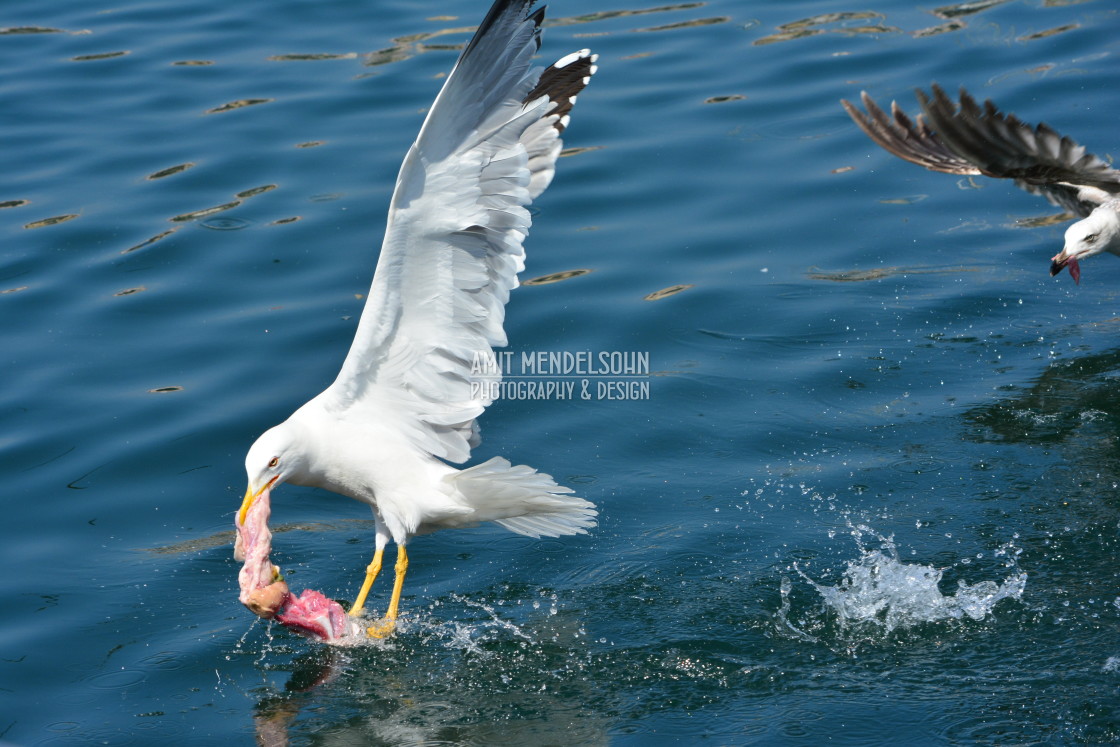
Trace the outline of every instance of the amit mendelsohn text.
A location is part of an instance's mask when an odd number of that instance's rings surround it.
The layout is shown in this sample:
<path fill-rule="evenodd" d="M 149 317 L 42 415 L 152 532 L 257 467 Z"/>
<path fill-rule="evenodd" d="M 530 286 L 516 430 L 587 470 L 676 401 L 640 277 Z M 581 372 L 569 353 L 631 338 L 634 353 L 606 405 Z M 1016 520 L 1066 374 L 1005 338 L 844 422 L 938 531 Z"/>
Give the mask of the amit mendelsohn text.
<path fill-rule="evenodd" d="M 519 356 L 512 351 L 485 351 L 475 353 L 471 368 L 471 374 L 477 376 L 492 376 L 496 375 L 519 377 L 540 376 L 544 377 L 649 376 L 649 353 L 640 351 L 544 351 L 522 352 Z"/>

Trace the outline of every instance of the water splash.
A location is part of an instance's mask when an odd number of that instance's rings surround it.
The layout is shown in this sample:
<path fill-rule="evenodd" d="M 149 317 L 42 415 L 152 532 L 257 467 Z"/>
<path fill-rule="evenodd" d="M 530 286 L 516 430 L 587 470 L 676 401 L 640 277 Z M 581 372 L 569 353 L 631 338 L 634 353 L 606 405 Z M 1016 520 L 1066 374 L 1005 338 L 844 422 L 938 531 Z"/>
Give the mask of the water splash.
<path fill-rule="evenodd" d="M 520 639 L 534 645 L 536 641 L 517 624 L 503 617 L 495 610 L 494 606 L 452 593 L 450 600 L 485 614 L 488 619 L 479 618 L 466 622 L 457 620 L 437 621 L 418 621 L 417 624 L 429 638 L 441 640 L 446 648 L 455 649 L 484 658 L 492 655 L 482 645 L 505 638 Z"/>
<path fill-rule="evenodd" d="M 1001 547 L 994 554 L 1005 559 L 1005 566 L 1013 572 L 1000 582 L 988 580 L 971 584 L 959 579 L 955 593 L 946 594 L 940 589 L 944 570 L 927 565 L 902 562 L 892 536 L 884 537 L 865 525 L 849 526 L 860 552 L 857 559 L 848 562 L 840 580 L 835 586 L 817 582 L 794 564 L 793 569 L 818 592 L 824 603 L 824 611 L 835 618 L 843 631 L 885 635 L 922 624 L 959 620 L 983 620 L 993 613 L 995 606 L 1004 599 L 1021 599 L 1028 575 L 1017 568 L 1016 560 L 1019 550 L 1010 542 Z M 783 631 L 806 640 L 819 640 L 790 619 L 790 596 L 793 590 L 791 581 L 783 576 L 781 585 L 782 605 L 776 614 Z M 863 538 L 868 535 L 878 542 L 870 548 Z"/>

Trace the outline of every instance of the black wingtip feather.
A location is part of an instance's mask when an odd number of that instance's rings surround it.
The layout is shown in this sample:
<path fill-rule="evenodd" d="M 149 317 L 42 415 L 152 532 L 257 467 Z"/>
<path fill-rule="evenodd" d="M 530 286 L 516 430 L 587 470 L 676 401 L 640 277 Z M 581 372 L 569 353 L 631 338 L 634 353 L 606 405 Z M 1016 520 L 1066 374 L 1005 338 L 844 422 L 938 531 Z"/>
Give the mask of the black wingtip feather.
<path fill-rule="evenodd" d="M 568 123 L 568 115 L 574 105 L 577 96 L 585 87 L 596 70 L 597 55 L 592 54 L 589 50 L 583 50 L 564 58 L 543 71 L 537 84 L 525 98 L 523 103 L 528 103 L 546 95 L 555 105 L 549 110 L 549 114 L 558 116 L 555 128 L 562 133 Z"/>

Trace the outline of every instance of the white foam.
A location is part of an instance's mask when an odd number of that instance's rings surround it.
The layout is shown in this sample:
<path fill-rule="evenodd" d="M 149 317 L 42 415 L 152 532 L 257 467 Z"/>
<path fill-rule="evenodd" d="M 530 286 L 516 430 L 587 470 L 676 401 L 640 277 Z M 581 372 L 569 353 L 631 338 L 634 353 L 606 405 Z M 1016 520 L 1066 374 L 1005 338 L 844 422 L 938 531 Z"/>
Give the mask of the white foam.
<path fill-rule="evenodd" d="M 955 593 L 945 595 L 940 588 L 943 571 L 932 566 L 900 562 L 892 537 L 881 537 L 865 526 L 852 528 L 861 552 L 859 559 L 849 561 L 840 581 L 834 586 L 819 583 L 795 566 L 795 570 L 816 589 L 842 626 L 874 626 L 886 633 L 924 623 L 964 619 L 981 620 L 991 615 L 996 605 L 1004 599 L 1021 599 L 1028 575 L 1017 570 L 999 582 L 984 580 L 971 584 L 959 579 Z M 863 533 L 871 534 L 880 540 L 879 548 L 869 549 L 861 542 Z"/>

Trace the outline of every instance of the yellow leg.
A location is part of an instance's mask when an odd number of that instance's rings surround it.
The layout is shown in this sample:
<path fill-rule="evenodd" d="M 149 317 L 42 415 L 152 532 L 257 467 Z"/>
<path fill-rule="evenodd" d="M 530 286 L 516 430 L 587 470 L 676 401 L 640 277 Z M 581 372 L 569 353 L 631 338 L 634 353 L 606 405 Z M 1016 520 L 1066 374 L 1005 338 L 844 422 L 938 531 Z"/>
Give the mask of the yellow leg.
<path fill-rule="evenodd" d="M 375 638 L 384 638 L 393 632 L 398 612 L 399 603 L 404 580 L 408 565 L 407 553 L 404 546 L 398 545 L 397 556 L 395 567 L 395 578 L 393 590 L 388 609 L 385 618 L 378 624 L 367 628 L 368 635 Z"/>
<path fill-rule="evenodd" d="M 369 592 L 376 577 L 381 570 L 383 553 L 383 548 L 378 548 L 375 552 L 372 562 L 366 569 L 366 575 L 361 588 L 349 613 L 352 616 L 360 616 L 364 611 L 364 605 Z"/>

